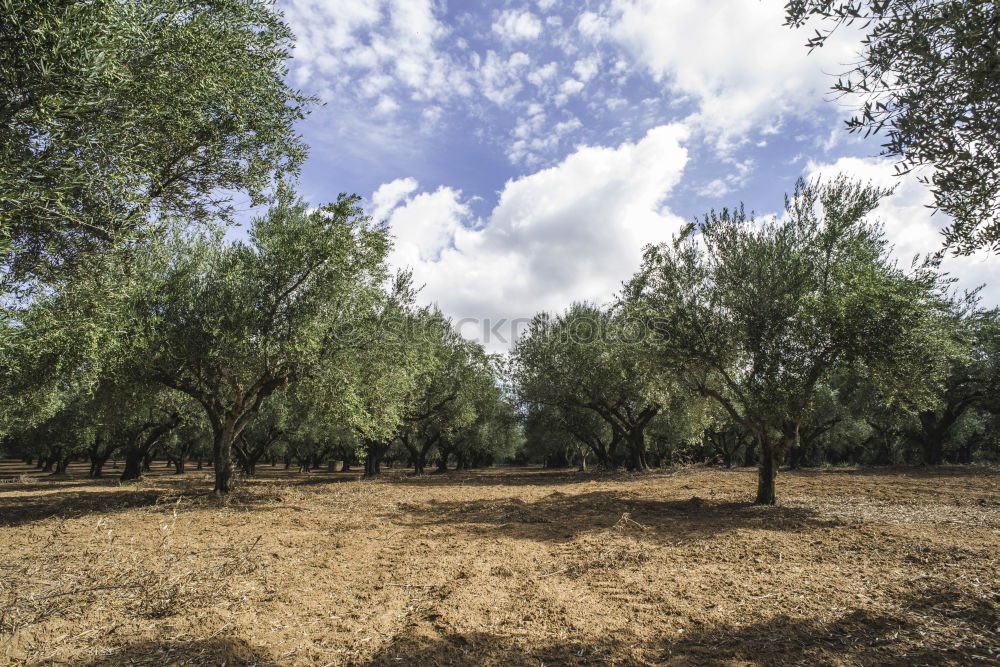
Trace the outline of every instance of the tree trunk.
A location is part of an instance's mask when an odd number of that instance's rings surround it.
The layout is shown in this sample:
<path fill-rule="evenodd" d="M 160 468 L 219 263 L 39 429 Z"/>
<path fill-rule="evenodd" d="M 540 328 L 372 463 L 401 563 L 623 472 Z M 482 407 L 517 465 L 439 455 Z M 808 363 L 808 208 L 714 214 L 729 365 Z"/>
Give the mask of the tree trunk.
<path fill-rule="evenodd" d="M 369 450 L 365 458 L 365 478 L 374 478 L 381 474 L 381 459 L 376 452 Z"/>
<path fill-rule="evenodd" d="M 106 462 L 108 457 L 103 457 L 92 455 L 90 459 L 91 463 L 90 470 L 88 474 L 90 478 L 100 478 L 102 475 L 103 467 Z"/>
<path fill-rule="evenodd" d="M 185 460 L 183 456 L 178 456 L 174 462 L 175 474 L 184 474 L 185 470 Z"/>
<path fill-rule="evenodd" d="M 629 470 L 635 472 L 643 471 L 649 469 L 645 457 L 645 440 L 643 427 L 635 427 L 630 431 L 628 436 L 629 456 Z"/>
<path fill-rule="evenodd" d="M 141 478 L 142 472 L 143 452 L 134 450 L 126 450 L 124 467 L 120 479 L 122 481 L 127 481 Z"/>
<path fill-rule="evenodd" d="M 215 486 L 213 490 L 214 494 L 228 494 L 232 488 L 232 475 L 233 471 L 232 460 L 232 449 L 235 436 L 233 423 L 225 423 L 215 436 L 213 445 Z"/>
<path fill-rule="evenodd" d="M 750 467 L 755 465 L 757 458 L 756 454 L 757 444 L 756 438 L 750 437 L 745 449 L 744 454 L 743 467 Z"/>
<path fill-rule="evenodd" d="M 755 500 L 755 504 L 762 505 L 776 505 L 775 486 L 775 482 L 778 470 L 779 463 L 769 443 L 764 442 L 761 448 L 761 460 L 759 468 L 758 485 L 757 496 Z"/>
<path fill-rule="evenodd" d="M 923 440 L 923 447 L 924 463 L 927 465 L 940 465 L 943 460 L 944 449 L 943 438 L 937 430 L 931 430 L 925 433 Z"/>
<path fill-rule="evenodd" d="M 763 427 L 760 432 L 761 460 L 759 469 L 758 490 L 755 504 L 764 505 L 776 505 L 775 488 L 775 482 L 779 468 L 788 452 L 800 444 L 800 426 L 798 421 L 788 421 L 783 424 L 780 438 L 777 442 L 771 441 Z"/>

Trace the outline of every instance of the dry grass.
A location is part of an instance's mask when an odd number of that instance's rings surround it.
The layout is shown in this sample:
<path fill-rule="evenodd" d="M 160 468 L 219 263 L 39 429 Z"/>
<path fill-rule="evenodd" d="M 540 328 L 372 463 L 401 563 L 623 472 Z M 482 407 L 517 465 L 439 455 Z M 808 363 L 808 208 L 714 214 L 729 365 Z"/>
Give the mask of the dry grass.
<path fill-rule="evenodd" d="M 990 468 L 801 471 L 781 474 L 779 508 L 752 507 L 753 472 L 698 469 L 635 476 L 508 470 L 415 478 L 392 472 L 376 483 L 336 474 L 289 475 L 264 466 L 264 479 L 247 482 L 223 504 L 211 496 L 204 471 L 177 477 L 160 472 L 133 486 L 82 479 L 79 468 L 57 481 L 10 463 L 0 465 L 0 556 L 0 660 L 16 664 L 116 665 L 531 664 L 996 664 L 1000 661 L 998 547 L 1000 532 L 1000 471 Z"/>

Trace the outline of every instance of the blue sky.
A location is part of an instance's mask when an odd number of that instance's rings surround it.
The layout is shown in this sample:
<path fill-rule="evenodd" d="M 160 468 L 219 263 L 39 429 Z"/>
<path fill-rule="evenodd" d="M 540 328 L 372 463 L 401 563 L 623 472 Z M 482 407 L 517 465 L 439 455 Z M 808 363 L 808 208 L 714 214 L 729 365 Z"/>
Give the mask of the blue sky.
<path fill-rule="evenodd" d="M 681 224 L 711 209 L 742 202 L 759 213 L 775 212 L 797 177 L 842 171 L 887 184 L 895 183 L 891 162 L 878 159 L 878 139 L 862 141 L 842 129 L 849 101 L 832 99 L 828 88 L 856 50 L 856 35 L 848 34 L 811 55 L 804 49 L 805 34 L 782 27 L 782 0 L 652 0 L 461 2 L 422 0 L 283 0 L 279 4 L 298 37 L 289 81 L 324 102 L 301 127 L 312 152 L 302 174 L 301 192 L 312 202 L 328 201 L 344 190 L 364 195 L 370 213 L 389 222 L 397 241 L 392 262 L 413 268 L 424 301 L 435 301 L 455 319 L 524 319 L 541 309 L 561 309 L 574 300 L 607 301 L 638 266 L 642 245 L 669 239 Z M 926 211 L 927 191 L 912 180 L 904 181 L 880 212 L 901 259 L 937 249 L 943 219 Z M 994 280 L 997 260 L 981 256 L 949 261 L 947 267 L 969 287 Z M 465 334 L 484 339 L 483 326 L 470 325 Z M 492 350 L 506 347 L 493 333 Z M 989 288 L 986 300 L 997 303 L 997 292 Z"/>

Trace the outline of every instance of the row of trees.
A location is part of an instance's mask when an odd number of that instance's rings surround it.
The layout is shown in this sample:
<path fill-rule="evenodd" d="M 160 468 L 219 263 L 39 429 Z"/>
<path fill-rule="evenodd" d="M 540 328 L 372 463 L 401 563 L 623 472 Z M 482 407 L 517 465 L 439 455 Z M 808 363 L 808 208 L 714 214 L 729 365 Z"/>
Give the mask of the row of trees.
<path fill-rule="evenodd" d="M 609 309 L 578 303 L 561 315 L 538 314 L 512 353 L 512 371 L 525 412 L 527 445 L 534 456 L 559 461 L 592 459 L 606 467 L 623 463 L 634 471 L 684 458 L 760 464 L 757 503 L 774 504 L 777 468 L 787 462 L 797 465 L 846 460 L 891 463 L 916 456 L 930 464 L 997 455 L 1000 370 L 1000 312 L 979 310 L 975 294 L 956 295 L 933 259 L 903 268 L 889 258 L 891 249 L 872 213 L 887 191 L 840 177 L 824 182 L 798 183 L 780 218 L 759 220 L 739 209 L 713 212 L 668 243 L 648 248 L 640 270 Z"/>
<path fill-rule="evenodd" d="M 518 434 L 513 407 L 501 388 L 499 361 L 459 335 L 437 310 L 416 307 L 408 274 L 390 275 L 385 258 L 390 246 L 386 230 L 364 215 L 355 197 L 343 196 L 332 205 L 311 209 L 284 187 L 271 211 L 251 224 L 248 241 L 226 242 L 219 230 L 169 225 L 163 234 L 128 249 L 128 263 L 116 253 L 83 263 L 70 288 L 38 295 L 19 314 L 19 325 L 12 330 L 6 390 L 19 399 L 5 411 L 8 448 L 24 456 L 50 457 L 60 462 L 86 453 L 96 476 L 110 456 L 119 454 L 126 459 L 122 479 L 135 479 L 155 448 L 182 464 L 185 455 L 210 443 L 217 493 L 231 489 L 234 461 L 251 475 L 258 460 L 282 452 L 300 461 L 363 458 L 368 476 L 378 475 L 383 459 L 394 446 L 406 452 L 420 473 L 433 453 L 443 469 L 451 456 L 461 465 L 486 462 L 515 448 Z M 82 307 L 92 340 L 81 350 L 80 333 L 62 328 Z"/>
<path fill-rule="evenodd" d="M 354 196 L 314 209 L 297 199 L 290 187 L 307 151 L 295 127 L 314 101 L 286 84 L 293 35 L 271 1 L 189 0 L 71 3 L 57 6 L 36 0 L 9 0 L 0 23 L 0 121 L 0 306 L 4 315 L 0 324 L 0 445 L 8 453 L 45 460 L 60 471 L 71 458 L 86 456 L 96 476 L 113 455 L 125 458 L 124 479 L 136 478 L 155 450 L 173 459 L 180 471 L 187 456 L 210 453 L 218 493 L 230 491 L 234 463 L 252 475 L 257 460 L 279 454 L 311 465 L 324 458 L 364 459 L 368 474 L 377 474 L 384 457 L 405 455 L 422 471 L 431 457 L 468 466 L 514 448 L 518 434 L 510 401 L 501 389 L 497 360 L 458 337 L 438 311 L 417 307 L 407 274 L 391 275 L 385 261 L 391 242 L 386 230 L 365 216 Z M 268 213 L 253 222 L 244 241 L 225 240 L 237 210 L 234 201 L 272 204 Z"/>
<path fill-rule="evenodd" d="M 355 196 L 310 209 L 289 188 L 307 151 L 295 127 L 313 101 L 285 83 L 292 34 L 267 0 L 96 1 L 55 6 L 38 0 L 4 0 L 0 36 L 0 310 L 0 441 L 5 451 L 51 461 L 60 470 L 71 458 L 86 455 L 96 476 L 112 455 L 125 458 L 124 477 L 136 477 L 155 449 L 183 465 L 186 455 L 211 450 L 216 492 L 229 492 L 235 463 L 251 475 L 260 459 L 280 454 L 310 466 L 326 458 L 364 459 L 367 474 L 377 475 L 385 458 L 407 458 L 420 473 L 431 459 L 465 466 L 512 454 L 524 430 L 528 455 L 640 469 L 689 456 L 760 462 L 759 503 L 772 503 L 778 466 L 838 459 L 888 461 L 919 454 L 929 463 L 995 453 L 997 314 L 979 310 L 973 294 L 959 298 L 931 260 L 904 270 L 892 263 L 881 231 L 868 217 L 886 192 L 842 179 L 798 186 L 780 219 L 760 221 L 739 210 L 711 213 L 670 243 L 648 249 L 641 270 L 609 309 L 578 304 L 561 316 L 538 316 L 512 353 L 509 384 L 498 360 L 459 338 L 439 312 L 417 306 L 408 275 L 389 272 L 387 230 L 365 217 Z M 993 3 L 892 0 L 789 0 L 788 24 L 861 25 L 870 30 L 856 66 L 835 89 L 868 97 L 851 129 L 888 133 L 886 152 L 899 158 L 902 171 L 928 166 L 937 206 L 954 218 L 945 240 L 958 253 L 997 245 L 997 11 Z M 252 204 L 272 203 L 243 241 L 226 241 L 237 194 Z M 829 32 L 818 32 L 810 47 L 821 47 Z"/>

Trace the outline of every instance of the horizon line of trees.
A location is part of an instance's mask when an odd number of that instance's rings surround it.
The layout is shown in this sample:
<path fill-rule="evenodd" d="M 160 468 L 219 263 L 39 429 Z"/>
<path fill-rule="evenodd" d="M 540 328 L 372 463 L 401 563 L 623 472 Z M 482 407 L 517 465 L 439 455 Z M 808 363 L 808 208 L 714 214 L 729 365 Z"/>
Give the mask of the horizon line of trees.
<path fill-rule="evenodd" d="M 168 453 L 180 473 L 191 455 L 211 458 L 215 493 L 229 493 L 237 468 L 252 476 L 259 461 L 284 456 L 304 467 L 334 456 L 378 476 L 384 461 L 407 459 L 420 474 L 429 464 L 468 466 L 503 460 L 574 461 L 639 470 L 684 460 L 741 460 L 759 465 L 757 503 L 773 504 L 779 467 L 827 461 L 995 460 L 997 447 L 997 311 L 982 309 L 975 292 L 959 295 L 939 267 L 939 254 L 900 268 L 872 214 L 888 191 L 842 177 L 796 185 L 780 218 L 760 220 L 738 208 L 711 212 L 669 242 L 647 248 L 640 269 L 608 308 L 573 303 L 564 314 L 539 314 L 505 361 L 464 340 L 436 308 L 419 306 L 409 273 L 389 269 L 390 233 L 366 216 L 354 194 L 317 207 L 298 198 L 293 186 L 308 149 L 295 127 L 316 101 L 285 82 L 294 35 L 269 0 L 52 3 L 7 0 L 0 28 L 0 258 L 0 449 L 62 469 L 75 457 L 86 456 L 96 477 L 115 455 L 124 459 L 123 479 L 139 477 L 154 452 Z M 899 158 L 901 172 L 928 166 L 937 208 L 954 217 L 944 242 L 957 253 L 998 247 L 997 10 L 992 3 L 886 0 L 792 0 L 785 5 L 789 26 L 829 25 L 808 44 L 815 49 L 839 26 L 858 24 L 869 30 L 857 63 L 834 90 L 867 99 L 849 130 L 887 133 L 886 153 Z M 245 239 L 228 241 L 238 196 L 270 208 L 249 225 Z"/>

